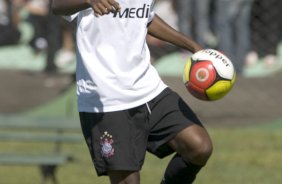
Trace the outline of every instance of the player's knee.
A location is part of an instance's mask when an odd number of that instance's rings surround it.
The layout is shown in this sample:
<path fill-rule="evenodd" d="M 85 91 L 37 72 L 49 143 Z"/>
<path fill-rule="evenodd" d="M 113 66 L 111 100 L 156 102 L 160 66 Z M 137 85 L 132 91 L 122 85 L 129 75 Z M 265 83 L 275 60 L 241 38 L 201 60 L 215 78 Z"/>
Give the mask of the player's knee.
<path fill-rule="evenodd" d="M 212 144 L 210 140 L 202 139 L 197 141 L 196 146 L 195 144 L 191 150 L 191 148 L 186 150 L 183 156 L 184 159 L 195 164 L 201 165 L 205 165 L 208 160 L 212 154 L 213 148 Z"/>
<path fill-rule="evenodd" d="M 210 157 L 212 153 L 213 148 L 211 143 L 207 142 L 205 142 L 194 151 L 195 153 L 194 152 L 194 157 L 192 161 L 196 161 L 195 162 L 200 164 L 205 165 L 206 163 Z"/>

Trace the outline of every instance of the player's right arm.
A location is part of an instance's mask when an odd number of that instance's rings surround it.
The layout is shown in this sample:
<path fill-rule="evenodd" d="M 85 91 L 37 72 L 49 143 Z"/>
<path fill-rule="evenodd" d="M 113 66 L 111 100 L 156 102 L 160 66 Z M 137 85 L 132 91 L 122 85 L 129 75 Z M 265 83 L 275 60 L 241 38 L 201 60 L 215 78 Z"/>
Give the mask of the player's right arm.
<path fill-rule="evenodd" d="M 101 15 L 108 14 L 109 12 L 113 12 L 121 10 L 120 9 L 119 3 L 118 3 L 114 0 L 52 0 L 52 10 L 54 14 L 61 15 L 71 15 L 77 12 L 88 8 L 92 8 L 95 14 L 97 15 Z"/>

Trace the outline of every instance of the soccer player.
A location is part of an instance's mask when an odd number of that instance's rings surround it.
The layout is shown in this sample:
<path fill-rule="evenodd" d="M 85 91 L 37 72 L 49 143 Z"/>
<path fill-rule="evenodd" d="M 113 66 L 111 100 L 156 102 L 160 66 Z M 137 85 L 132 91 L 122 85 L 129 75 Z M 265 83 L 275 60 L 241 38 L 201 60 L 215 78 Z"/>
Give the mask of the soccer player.
<path fill-rule="evenodd" d="M 161 158 L 170 154 L 175 153 L 166 170 L 161 184 L 185 184 L 192 183 L 200 169 L 205 165 L 212 152 L 212 145 L 209 135 L 198 118 L 178 94 L 170 89 L 161 79 L 156 70 L 150 63 L 150 54 L 145 39 L 148 34 L 194 53 L 203 48 L 191 39 L 178 32 L 172 28 L 152 11 L 154 0 L 52 0 L 52 9 L 55 14 L 62 15 L 67 15 L 70 20 L 76 18 L 77 24 L 77 62 L 76 77 L 79 114 L 83 133 L 91 155 L 98 176 L 108 175 L 112 184 L 140 184 L 139 172 L 143 164 L 146 150 Z"/>

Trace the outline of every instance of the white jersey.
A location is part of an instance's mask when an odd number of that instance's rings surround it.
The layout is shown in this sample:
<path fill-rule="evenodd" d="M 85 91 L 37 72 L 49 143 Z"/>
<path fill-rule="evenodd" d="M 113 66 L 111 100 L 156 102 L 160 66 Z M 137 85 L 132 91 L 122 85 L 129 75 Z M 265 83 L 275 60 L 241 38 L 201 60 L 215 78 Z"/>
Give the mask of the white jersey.
<path fill-rule="evenodd" d="M 76 74 L 77 84 L 78 110 L 81 112 L 107 112 L 127 109 L 139 106 L 151 100 L 167 87 L 162 81 L 157 71 L 150 63 L 150 53 L 145 40 L 147 32 L 147 24 L 151 21 L 154 14 L 152 10 L 152 0 L 118 0 L 122 10 L 117 13 L 112 13 L 102 16 L 96 17 L 92 9 L 87 9 L 82 11 L 71 17 L 72 18 L 77 17 L 77 47 L 78 51 L 77 56 L 77 69 Z"/>

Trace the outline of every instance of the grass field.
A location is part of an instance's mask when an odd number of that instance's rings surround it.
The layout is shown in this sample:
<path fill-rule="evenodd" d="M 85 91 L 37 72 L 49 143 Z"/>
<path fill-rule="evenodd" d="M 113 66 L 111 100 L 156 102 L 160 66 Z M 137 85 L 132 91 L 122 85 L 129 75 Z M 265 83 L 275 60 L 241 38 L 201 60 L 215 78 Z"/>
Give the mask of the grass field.
<path fill-rule="evenodd" d="M 207 127 L 210 133 L 214 143 L 214 152 L 209 162 L 199 174 L 195 184 L 276 184 L 281 183 L 282 179 L 281 173 L 282 167 L 282 156 L 281 158 L 282 148 L 281 144 L 282 136 L 282 119 L 266 125 L 264 125 L 236 128 L 221 128 Z M 107 177 L 96 177 L 95 172 L 92 166 L 85 143 L 77 145 L 68 145 L 63 149 L 67 152 L 73 152 L 79 157 L 79 162 L 66 165 L 58 169 L 58 177 L 61 184 L 105 184 L 109 183 Z M 40 177 L 39 170 L 33 166 L 17 167 L 19 166 L 0 166 L 0 184 L 35 184 L 40 182 Z M 147 153 L 146 160 L 142 170 L 142 184 L 158 184 L 161 178 L 169 158 L 161 160 Z M 49 149 L 38 145 L 31 145 L 31 147 L 25 147 L 19 144 L 7 144 L 1 143 L 1 150 L 18 149 L 30 149 L 36 147 L 36 149 Z"/>

